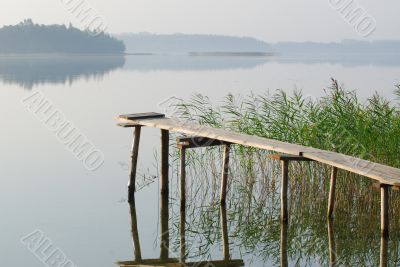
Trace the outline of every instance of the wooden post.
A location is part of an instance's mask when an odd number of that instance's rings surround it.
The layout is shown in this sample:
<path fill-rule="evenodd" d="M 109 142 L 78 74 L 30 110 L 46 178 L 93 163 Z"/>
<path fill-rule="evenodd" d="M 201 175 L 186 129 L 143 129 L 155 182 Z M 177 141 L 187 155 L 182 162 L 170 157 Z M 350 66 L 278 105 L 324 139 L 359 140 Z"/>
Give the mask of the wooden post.
<path fill-rule="evenodd" d="M 336 247 L 334 235 L 334 231 L 333 220 L 332 218 L 328 218 L 328 234 L 329 248 L 329 252 L 330 266 L 332 267 L 336 266 Z"/>
<path fill-rule="evenodd" d="M 228 261 L 230 260 L 229 245 L 229 240 L 228 231 L 227 220 L 226 205 L 221 205 L 220 207 L 221 227 L 222 231 L 223 249 L 224 261 Z"/>
<path fill-rule="evenodd" d="M 380 267 L 387 267 L 388 265 L 388 237 L 382 236 L 381 235 L 381 239 L 380 256 Z"/>
<path fill-rule="evenodd" d="M 160 212 L 161 222 L 160 226 L 161 230 L 160 251 L 160 258 L 163 260 L 168 259 L 169 255 L 169 229 L 168 225 L 169 217 L 169 130 L 161 130 L 161 162 L 160 193 Z"/>
<path fill-rule="evenodd" d="M 220 195 L 220 204 L 223 205 L 226 203 L 227 188 L 229 169 L 229 158 L 230 148 L 230 144 L 225 144 L 224 147 L 223 159 L 222 172 L 221 182 Z"/>
<path fill-rule="evenodd" d="M 338 170 L 337 167 L 332 167 L 330 181 L 329 199 L 328 202 L 328 218 L 332 218 L 334 210 L 335 202 L 336 183 L 337 173 Z"/>
<path fill-rule="evenodd" d="M 389 233 L 389 216 L 388 212 L 389 206 L 389 186 L 384 184 L 382 184 L 381 187 L 381 232 L 382 236 L 387 237 L 388 237 Z"/>
<path fill-rule="evenodd" d="M 288 256 L 287 252 L 288 240 L 287 232 L 288 234 L 288 226 L 287 222 L 281 222 L 281 227 L 280 246 L 280 261 L 281 267 L 287 267 L 288 265 Z"/>
<path fill-rule="evenodd" d="M 130 178 L 128 185 L 128 202 L 134 201 L 135 186 L 136 180 L 137 165 L 138 157 L 139 146 L 140 140 L 141 130 L 141 126 L 135 126 L 134 129 L 134 133 L 132 145 L 131 156 Z"/>
<path fill-rule="evenodd" d="M 281 163 L 282 168 L 281 187 L 281 221 L 283 222 L 287 222 L 288 220 L 288 201 L 287 197 L 288 187 L 288 169 L 289 161 L 287 160 L 282 160 Z"/>
<path fill-rule="evenodd" d="M 180 150 L 181 154 L 180 167 L 180 218 L 180 259 L 183 264 L 186 260 L 186 245 L 185 234 L 186 212 L 186 159 L 186 148 L 182 147 Z"/>
<path fill-rule="evenodd" d="M 137 222 L 137 216 L 136 212 L 135 201 L 134 196 L 131 202 L 129 202 L 131 219 L 131 230 L 134 248 L 134 251 L 135 261 L 139 262 L 142 261 L 141 250 L 139 236 Z"/>

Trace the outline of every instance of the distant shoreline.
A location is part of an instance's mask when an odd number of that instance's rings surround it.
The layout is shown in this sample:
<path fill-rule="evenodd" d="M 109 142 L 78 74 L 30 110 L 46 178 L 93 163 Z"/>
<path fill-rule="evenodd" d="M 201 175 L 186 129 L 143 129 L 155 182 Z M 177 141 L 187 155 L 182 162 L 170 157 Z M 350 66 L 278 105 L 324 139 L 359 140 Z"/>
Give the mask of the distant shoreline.
<path fill-rule="evenodd" d="M 121 56 L 132 55 L 128 53 L 0 53 L 0 58 L 6 58 L 6 57 L 10 58 L 15 57 L 15 58 L 34 57 L 38 57 L 36 58 L 45 57 L 89 57 L 110 56 Z"/>
<path fill-rule="evenodd" d="M 222 57 L 267 57 L 272 56 L 275 54 L 268 52 L 189 52 L 188 55 L 191 56 L 203 56 Z"/>

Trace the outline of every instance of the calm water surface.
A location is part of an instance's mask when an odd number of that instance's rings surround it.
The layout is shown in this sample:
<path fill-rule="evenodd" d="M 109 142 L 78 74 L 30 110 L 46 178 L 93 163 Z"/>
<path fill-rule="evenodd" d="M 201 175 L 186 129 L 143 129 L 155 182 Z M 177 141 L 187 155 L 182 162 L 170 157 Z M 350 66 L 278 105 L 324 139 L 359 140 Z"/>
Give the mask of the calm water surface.
<path fill-rule="evenodd" d="M 129 206 L 126 202 L 126 189 L 128 170 L 128 159 L 132 134 L 130 130 L 116 127 L 113 117 L 119 114 L 149 111 L 163 111 L 171 98 L 187 98 L 196 93 L 207 95 L 214 101 L 220 101 L 229 93 L 243 95 L 281 89 L 289 91 L 300 88 L 305 95 L 319 97 L 333 76 L 350 89 L 356 89 L 363 100 L 376 92 L 392 100 L 394 85 L 400 82 L 400 59 L 340 59 L 298 57 L 248 58 L 243 57 L 221 58 L 159 55 L 155 56 L 101 57 L 28 56 L 20 57 L 0 57 L 0 120 L 2 133 L 0 158 L 1 166 L 0 208 L 1 212 L 0 231 L 0 266 L 45 266 L 19 239 L 39 229 L 78 266 L 113 266 L 116 261 L 133 259 Z M 227 207 L 228 230 L 233 258 L 244 259 L 246 266 L 278 266 L 283 255 L 281 250 L 282 230 L 278 220 L 278 196 L 270 193 L 265 206 L 260 203 L 261 198 L 249 206 L 238 209 L 234 201 Z M 143 258 L 159 257 L 158 231 L 160 222 L 156 159 L 158 152 L 159 132 L 154 129 L 144 129 L 139 160 L 140 189 L 136 196 L 136 210 Z M 329 264 L 329 228 L 324 216 L 325 204 L 320 196 L 320 206 L 314 208 L 312 199 L 305 197 L 302 202 L 308 214 L 296 213 L 289 226 L 287 258 L 290 266 L 325 266 Z M 105 163 L 96 171 L 88 171 L 23 104 L 23 100 L 38 89 L 105 155 Z M 352 221 L 351 227 L 346 224 L 346 214 L 352 213 L 350 206 L 332 229 L 341 231 L 335 235 L 339 258 L 351 257 L 353 265 L 376 265 L 379 258 L 379 221 L 374 209 L 357 216 L 365 218 Z M 189 240 L 196 249 L 191 250 L 193 257 L 199 259 L 218 259 L 222 257 L 220 227 L 220 210 L 213 204 L 211 195 L 206 207 L 192 212 L 188 225 Z M 172 194 L 171 243 L 175 245 L 174 251 L 178 251 L 176 226 L 180 215 L 175 211 L 177 204 L 176 195 Z M 395 267 L 398 253 L 398 243 L 393 240 L 391 264 Z M 346 236 L 346 231 L 352 233 L 358 228 L 367 228 L 368 239 L 361 234 Z M 194 210 L 204 202 L 199 200 L 189 203 Z M 177 165 L 174 161 L 171 168 L 176 174 Z M 376 220 L 368 221 L 371 211 Z M 316 191 L 311 187 L 308 192 Z"/>

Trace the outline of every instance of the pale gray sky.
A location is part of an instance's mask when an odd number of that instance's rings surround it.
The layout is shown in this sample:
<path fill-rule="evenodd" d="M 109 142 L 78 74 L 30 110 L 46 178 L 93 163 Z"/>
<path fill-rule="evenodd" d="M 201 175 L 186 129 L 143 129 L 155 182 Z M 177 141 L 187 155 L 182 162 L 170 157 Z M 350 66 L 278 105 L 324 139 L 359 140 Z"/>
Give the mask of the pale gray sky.
<path fill-rule="evenodd" d="M 0 26 L 14 24 L 26 18 L 31 18 L 36 22 L 45 24 L 60 23 L 67 24 L 71 22 L 80 28 L 84 27 L 72 12 L 68 11 L 66 4 L 70 1 L 85 1 L 86 5 L 93 7 L 106 22 L 108 31 L 114 33 L 128 32 L 185 33 L 220 34 L 242 36 L 252 36 L 269 42 L 282 41 L 338 41 L 346 38 L 363 39 L 357 33 L 330 4 L 329 0 L 304 0 L 296 1 L 288 0 L 171 0 L 50 0 L 1 0 L 0 17 Z M 376 30 L 366 39 L 400 39 L 399 33 L 400 15 L 400 0 L 386 0 L 382 1 L 370 0 L 330 0 L 331 1 L 353 1 L 361 6 L 370 15 L 376 19 Z"/>

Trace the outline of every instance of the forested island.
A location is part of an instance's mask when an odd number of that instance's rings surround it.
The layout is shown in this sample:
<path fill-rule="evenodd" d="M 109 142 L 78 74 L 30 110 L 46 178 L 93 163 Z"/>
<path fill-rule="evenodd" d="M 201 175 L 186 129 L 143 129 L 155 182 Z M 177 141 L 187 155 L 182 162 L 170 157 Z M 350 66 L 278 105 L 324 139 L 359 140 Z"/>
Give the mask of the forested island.
<path fill-rule="evenodd" d="M 30 18 L 16 25 L 0 27 L 0 54 L 22 54 L 45 53 L 81 54 L 121 54 L 125 52 L 125 46 L 123 42 L 105 33 L 98 33 L 87 31 L 83 31 L 70 25 L 68 27 L 64 25 L 43 25 L 34 23 Z"/>

